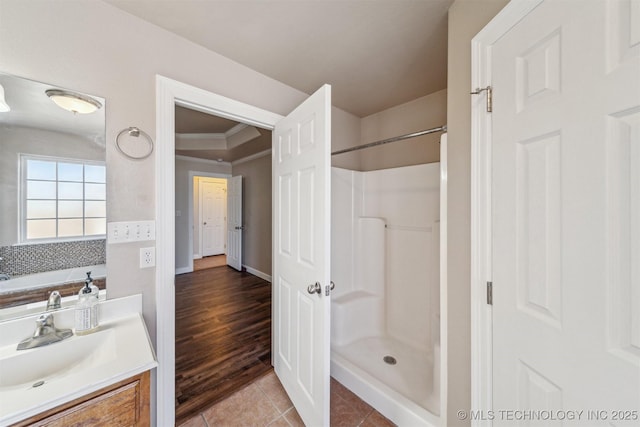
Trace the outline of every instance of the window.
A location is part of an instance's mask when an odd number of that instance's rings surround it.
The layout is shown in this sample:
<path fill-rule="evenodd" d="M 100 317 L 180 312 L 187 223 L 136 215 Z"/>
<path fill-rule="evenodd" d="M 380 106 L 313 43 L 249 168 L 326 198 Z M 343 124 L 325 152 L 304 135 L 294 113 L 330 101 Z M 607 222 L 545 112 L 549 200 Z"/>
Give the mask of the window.
<path fill-rule="evenodd" d="M 90 236 L 104 236 L 106 232 L 106 170 L 104 162 L 86 161 L 23 155 L 21 161 L 22 169 L 22 241 L 83 238 Z"/>

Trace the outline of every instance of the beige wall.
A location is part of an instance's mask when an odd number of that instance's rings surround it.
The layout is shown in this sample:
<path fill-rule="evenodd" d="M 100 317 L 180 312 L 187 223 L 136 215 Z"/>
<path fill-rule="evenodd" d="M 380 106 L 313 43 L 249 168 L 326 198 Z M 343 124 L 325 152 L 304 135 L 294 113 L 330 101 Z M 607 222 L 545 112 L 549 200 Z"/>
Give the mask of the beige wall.
<path fill-rule="evenodd" d="M 470 207 L 470 160 L 471 114 L 469 93 L 471 86 L 471 40 L 506 4 L 508 0 L 456 0 L 449 10 L 449 36 L 447 113 L 448 129 L 448 273 L 448 383 L 447 422 L 448 426 L 469 425 L 469 421 L 460 421 L 456 415 L 456 410 L 468 410 L 470 406 Z"/>
<path fill-rule="evenodd" d="M 361 119 L 334 107 L 332 110 L 332 127 L 331 144 L 332 142 L 331 152 L 360 144 L 360 133 Z M 356 170 L 360 170 L 360 157 L 358 152 L 354 152 L 335 156 L 332 156 L 331 162 L 332 166 Z"/>
<path fill-rule="evenodd" d="M 233 165 L 232 170 L 233 176 L 243 175 L 243 224 L 245 228 L 243 234 L 242 248 L 243 256 L 242 264 L 271 276 L 272 272 L 272 217 L 271 154 L 253 160 Z"/>
<path fill-rule="evenodd" d="M 447 90 L 442 90 L 366 117 L 361 120 L 361 135 L 360 139 L 363 144 L 441 126 L 446 124 L 447 114 Z M 440 148 L 438 143 L 441 133 L 436 133 L 367 149 L 359 151 L 360 159 L 360 170 L 366 171 L 428 163 L 439 161 L 439 152 Z"/>
<path fill-rule="evenodd" d="M 294 109 L 307 95 L 173 34 L 99 1 L 0 0 L 0 71 L 100 96 L 106 98 L 106 119 L 108 202 L 108 221 L 146 220 L 155 218 L 155 182 L 154 155 L 143 161 L 133 161 L 125 158 L 116 151 L 113 141 L 119 131 L 129 126 L 137 126 L 155 138 L 155 78 L 158 74 L 284 115 Z M 140 269 L 138 265 L 139 248 L 149 246 L 150 242 L 107 246 L 107 258 L 110 297 L 142 293 L 144 315 L 151 337 L 155 343 L 155 272 L 153 268 Z M 357 117 L 335 110 L 333 137 L 348 145 L 359 123 Z"/>

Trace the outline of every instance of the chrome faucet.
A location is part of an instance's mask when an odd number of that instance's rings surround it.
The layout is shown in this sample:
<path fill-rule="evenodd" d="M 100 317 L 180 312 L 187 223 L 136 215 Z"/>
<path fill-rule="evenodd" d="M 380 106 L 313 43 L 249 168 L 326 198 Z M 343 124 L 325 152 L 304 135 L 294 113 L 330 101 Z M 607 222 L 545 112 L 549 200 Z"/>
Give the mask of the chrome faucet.
<path fill-rule="evenodd" d="M 46 307 L 46 311 L 50 311 L 60 309 L 61 307 L 61 297 L 59 292 L 57 291 L 53 291 L 50 295 L 48 299 Z"/>
<path fill-rule="evenodd" d="M 36 328 L 32 337 L 27 338 L 18 344 L 17 350 L 23 350 L 35 348 L 51 344 L 65 339 L 70 337 L 74 334 L 71 329 L 57 329 L 54 325 L 54 318 L 52 313 L 45 313 L 40 315 L 36 321 Z"/>

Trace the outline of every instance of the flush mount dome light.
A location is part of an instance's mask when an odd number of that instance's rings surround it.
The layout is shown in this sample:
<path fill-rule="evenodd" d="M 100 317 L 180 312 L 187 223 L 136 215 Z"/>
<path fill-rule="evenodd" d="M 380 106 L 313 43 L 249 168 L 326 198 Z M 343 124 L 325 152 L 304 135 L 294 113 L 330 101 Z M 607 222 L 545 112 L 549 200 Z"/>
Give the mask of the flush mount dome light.
<path fill-rule="evenodd" d="M 98 101 L 88 96 L 64 90 L 50 89 L 45 91 L 46 95 L 58 106 L 64 109 L 75 113 L 86 114 L 92 113 L 102 107 L 102 104 Z"/>
<path fill-rule="evenodd" d="M 2 85 L 0 85 L 0 112 L 9 112 L 10 108 L 5 99 L 4 89 Z"/>

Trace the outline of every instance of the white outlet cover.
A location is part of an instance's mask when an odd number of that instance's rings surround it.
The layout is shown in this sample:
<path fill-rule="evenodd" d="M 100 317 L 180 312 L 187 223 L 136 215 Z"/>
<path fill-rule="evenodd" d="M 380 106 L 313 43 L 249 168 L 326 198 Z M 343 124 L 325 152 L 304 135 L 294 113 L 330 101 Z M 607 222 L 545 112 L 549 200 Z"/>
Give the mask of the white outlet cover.
<path fill-rule="evenodd" d="M 149 247 L 145 248 L 140 248 L 140 268 L 149 268 L 155 266 L 155 247 Z"/>

